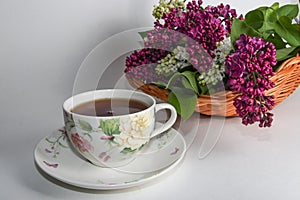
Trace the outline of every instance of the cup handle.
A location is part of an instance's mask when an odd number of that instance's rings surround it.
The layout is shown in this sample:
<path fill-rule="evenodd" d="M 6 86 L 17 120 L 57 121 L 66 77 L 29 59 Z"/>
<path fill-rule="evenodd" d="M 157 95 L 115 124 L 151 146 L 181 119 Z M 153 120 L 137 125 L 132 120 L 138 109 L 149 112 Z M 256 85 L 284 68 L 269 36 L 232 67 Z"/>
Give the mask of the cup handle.
<path fill-rule="evenodd" d="M 155 109 L 155 113 L 163 109 L 167 109 L 171 111 L 171 115 L 169 119 L 163 124 L 157 128 L 154 129 L 150 137 L 151 138 L 152 138 L 164 132 L 173 126 L 175 122 L 177 117 L 177 113 L 174 107 L 171 105 L 167 103 L 159 103 L 161 104 L 156 104 Z"/>

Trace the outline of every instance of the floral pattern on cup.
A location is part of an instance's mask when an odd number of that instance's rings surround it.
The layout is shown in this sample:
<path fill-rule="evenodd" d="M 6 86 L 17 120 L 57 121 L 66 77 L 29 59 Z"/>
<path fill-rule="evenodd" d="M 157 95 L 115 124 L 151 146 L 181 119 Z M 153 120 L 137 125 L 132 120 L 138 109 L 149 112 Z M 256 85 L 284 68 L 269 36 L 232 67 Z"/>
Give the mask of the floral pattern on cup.
<path fill-rule="evenodd" d="M 75 146 L 82 152 L 86 152 L 93 151 L 94 148 L 89 141 L 80 136 L 78 133 L 73 133 L 75 134 L 71 134 L 71 139 Z"/>
<path fill-rule="evenodd" d="M 119 145 L 129 149 L 134 150 L 139 148 L 146 144 L 149 138 L 148 139 L 147 132 L 147 128 L 151 122 L 150 121 L 150 117 L 146 115 L 133 115 L 132 117 L 126 118 L 120 120 L 120 126 L 119 131 L 120 129 L 120 134 L 115 137 L 115 140 Z"/>
<path fill-rule="evenodd" d="M 64 128 L 60 128 L 62 129 L 59 129 L 53 134 L 45 138 L 46 144 L 48 146 L 45 146 L 44 151 L 52 159 L 53 163 L 51 162 L 43 161 L 43 163 L 47 166 L 51 168 L 57 168 L 59 165 L 56 160 L 63 150 L 69 148 L 67 142 L 67 136 L 66 131 Z"/>
<path fill-rule="evenodd" d="M 42 146 L 40 146 L 42 152 L 44 156 L 42 162 L 45 166 L 49 168 L 56 169 L 60 167 L 67 153 L 70 152 L 69 145 L 70 144 L 64 128 L 61 128 L 45 138 Z M 174 132 L 168 130 L 162 134 L 155 137 L 149 143 L 144 150 L 149 155 L 161 151 L 165 147 L 169 146 L 171 140 L 172 141 L 174 136 Z M 103 163 L 109 163 L 113 157 L 113 150 L 120 151 L 119 145 L 111 138 L 115 136 L 108 136 L 104 135 L 99 139 L 104 141 L 102 142 L 107 144 L 105 145 L 110 145 L 112 147 L 105 152 L 97 151 L 97 158 Z M 92 151 L 95 149 L 92 146 L 88 136 L 81 137 L 78 133 L 73 133 L 70 138 L 73 138 L 76 149 L 77 148 L 85 153 L 90 153 L 87 151 Z M 173 144 L 173 148 L 165 152 L 166 156 L 168 155 L 172 157 L 177 155 L 182 149 L 178 146 Z M 123 148 L 122 153 L 120 154 L 124 154 L 124 157 L 130 155 L 131 152 L 135 151 L 127 148 Z M 98 138 L 96 136 L 94 139 Z"/>
<path fill-rule="evenodd" d="M 103 141 L 104 151 L 98 151 L 98 158 L 104 162 L 110 161 L 115 151 L 121 152 L 126 157 L 128 153 L 132 153 L 139 149 L 149 141 L 149 131 L 151 123 L 155 123 L 151 118 L 151 112 L 146 112 L 142 114 L 137 114 L 124 117 L 124 116 L 116 118 L 100 119 L 98 125 L 94 126 L 90 123 L 82 119 L 76 119 L 74 120 L 72 116 L 65 113 L 66 130 L 70 133 L 70 139 L 74 145 L 80 152 L 84 154 L 95 151 L 97 153 L 93 145 L 93 140 L 99 139 Z M 81 128 L 77 130 L 76 126 Z"/>
<path fill-rule="evenodd" d="M 53 138 L 52 137 L 48 137 L 45 139 L 49 145 L 49 147 L 45 148 L 44 151 L 49 154 L 52 155 L 53 158 L 56 158 L 60 153 L 60 148 L 68 148 L 67 144 L 65 144 L 66 142 L 67 134 L 66 136 L 66 131 L 63 129 L 59 129 L 58 131 L 62 134 L 58 136 Z"/>
<path fill-rule="evenodd" d="M 100 120 L 100 125 L 99 127 L 105 135 L 110 136 L 112 141 L 124 149 L 129 149 L 133 151 L 141 147 L 146 144 L 149 139 L 148 130 L 151 120 L 149 113 L 145 111 L 145 114 L 132 115 L 128 117 L 123 117 L 116 119 Z"/>
<path fill-rule="evenodd" d="M 60 165 L 57 163 L 53 164 L 46 162 L 48 161 L 43 161 L 44 164 L 49 167 L 54 168 L 56 168 Z"/>
<path fill-rule="evenodd" d="M 64 111 L 63 113 L 64 115 L 65 127 L 65 129 L 68 133 L 73 127 L 74 129 L 75 125 L 72 115 L 71 115 Z"/>

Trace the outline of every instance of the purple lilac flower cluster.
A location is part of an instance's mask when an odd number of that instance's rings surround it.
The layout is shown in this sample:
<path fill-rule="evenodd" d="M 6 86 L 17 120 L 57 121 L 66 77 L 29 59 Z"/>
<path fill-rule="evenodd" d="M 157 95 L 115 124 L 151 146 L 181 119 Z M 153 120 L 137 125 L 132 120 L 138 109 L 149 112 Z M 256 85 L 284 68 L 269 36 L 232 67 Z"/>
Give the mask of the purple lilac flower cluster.
<path fill-rule="evenodd" d="M 143 80 L 147 83 L 154 82 L 151 78 L 159 78 L 153 69 L 153 65 L 148 65 L 164 58 L 168 53 L 166 52 L 172 52 L 176 47 L 181 46 L 185 47 L 190 56 L 189 57 L 189 61 L 197 71 L 202 72 L 212 67 L 212 59 L 214 55 L 213 51 L 217 48 L 216 43 L 222 41 L 226 35 L 230 33 L 232 20 L 237 16 L 235 10 L 230 8 L 230 6 L 221 4 L 217 7 L 211 6 L 204 8 L 202 6 L 202 0 L 194 1 L 192 1 L 187 3 L 186 8 L 176 7 L 172 8 L 167 12 L 163 13 L 162 18 L 154 23 L 155 30 L 148 32 L 145 42 L 145 49 L 135 52 L 127 58 L 125 72 L 128 77 L 134 77 L 137 79 Z M 155 50 L 148 50 L 150 49 L 157 49 Z"/>
<path fill-rule="evenodd" d="M 273 96 L 266 96 L 264 92 L 276 85 L 269 79 L 274 73 L 272 67 L 276 65 L 276 50 L 274 44 L 264 41 L 262 38 L 252 37 L 242 34 L 239 40 L 236 41 L 235 52 L 227 56 L 226 61 L 226 72 L 229 77 L 227 84 L 231 90 L 232 90 L 242 94 L 234 100 L 234 105 L 238 114 L 242 119 L 242 123 L 246 125 L 258 122 L 260 127 L 270 127 L 273 120 L 272 118 L 273 114 L 269 112 L 275 104 Z"/>
<path fill-rule="evenodd" d="M 168 29 L 180 32 L 190 38 L 187 42 L 187 50 L 190 55 L 190 61 L 194 68 L 201 72 L 211 67 L 212 63 L 212 59 L 214 55 L 213 51 L 217 48 L 216 44 L 224 39 L 225 36 L 230 33 L 233 18 L 237 17 L 236 11 L 234 9 L 230 9 L 229 5 L 224 6 L 223 4 L 218 5 L 217 7 L 213 6 L 207 6 L 204 10 L 202 7 L 202 0 L 198 0 L 197 3 L 195 0 L 188 3 L 186 7 L 186 11 L 176 8 L 170 9 L 170 13 L 164 13 L 161 20 L 157 20 L 155 23 L 155 28 L 160 29 Z"/>
<path fill-rule="evenodd" d="M 134 78 L 138 80 L 142 80 L 146 83 L 159 82 L 166 82 L 168 81 L 165 76 L 159 75 L 158 76 L 155 72 L 156 63 L 167 55 L 168 53 L 167 51 L 154 49 L 150 48 L 145 48 L 138 51 L 134 51 L 131 55 L 126 58 L 126 67 L 125 69 L 126 77 L 130 79 L 130 78 Z"/>

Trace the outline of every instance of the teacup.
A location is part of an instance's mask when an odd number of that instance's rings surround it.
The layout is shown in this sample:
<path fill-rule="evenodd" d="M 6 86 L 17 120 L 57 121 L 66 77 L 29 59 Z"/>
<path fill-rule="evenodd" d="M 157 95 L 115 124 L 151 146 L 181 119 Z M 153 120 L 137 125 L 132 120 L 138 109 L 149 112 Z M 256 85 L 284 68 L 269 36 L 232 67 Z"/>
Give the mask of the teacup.
<path fill-rule="evenodd" d="M 103 167 L 119 167 L 127 164 L 134 160 L 143 147 L 154 137 L 168 130 L 175 122 L 177 117 L 177 113 L 174 107 L 167 103 L 163 103 L 157 104 L 154 98 L 144 93 L 132 90 L 110 89 L 98 90 L 82 93 L 71 97 L 64 102 L 63 107 L 65 126 L 66 131 L 71 144 L 78 153 L 95 165 Z M 95 112 L 91 114 L 82 113 L 78 111 L 88 104 L 100 102 L 100 103 L 111 100 L 111 105 L 108 111 L 107 115 L 99 113 L 99 115 Z M 145 106 L 131 112 L 129 103 L 127 111 L 123 109 L 121 113 L 114 114 L 114 102 L 119 100 L 136 103 L 141 103 Z M 170 110 L 171 114 L 167 121 L 159 127 L 155 127 L 156 115 L 158 111 L 164 109 Z M 103 111 L 103 108 L 99 110 Z"/>

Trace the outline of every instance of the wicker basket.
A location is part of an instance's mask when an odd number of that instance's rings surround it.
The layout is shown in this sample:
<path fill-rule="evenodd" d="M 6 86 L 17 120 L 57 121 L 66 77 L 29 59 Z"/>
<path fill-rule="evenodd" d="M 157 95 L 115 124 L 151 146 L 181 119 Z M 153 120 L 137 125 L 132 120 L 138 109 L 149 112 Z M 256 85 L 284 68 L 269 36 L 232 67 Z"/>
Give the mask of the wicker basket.
<path fill-rule="evenodd" d="M 277 105 L 293 93 L 300 83 L 300 55 L 298 54 L 297 56 L 289 59 L 284 62 L 277 70 L 274 76 L 271 77 L 271 79 L 276 85 L 275 87 L 267 91 L 265 95 L 274 95 L 276 104 Z M 207 115 L 224 116 L 228 117 L 233 116 L 237 116 L 235 108 L 233 105 L 233 99 L 240 94 L 230 91 L 224 91 L 226 92 L 221 92 L 210 95 L 202 95 L 198 97 L 197 104 L 195 110 L 197 112 Z M 128 79 L 128 81 L 132 87 L 137 88 L 148 94 L 156 97 L 163 100 L 163 101 L 167 101 L 168 99 L 169 90 L 162 89 L 153 84 L 144 84 L 141 80 Z"/>

